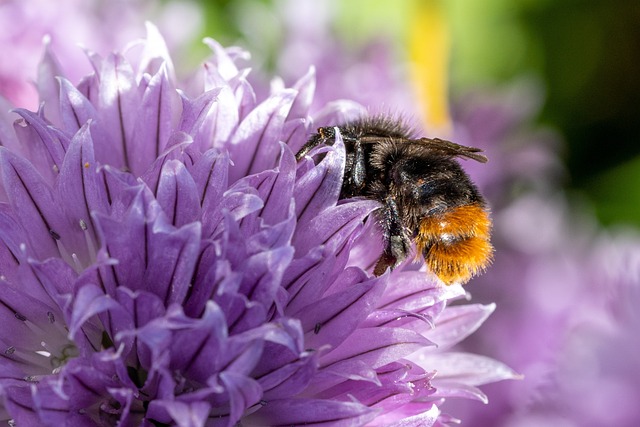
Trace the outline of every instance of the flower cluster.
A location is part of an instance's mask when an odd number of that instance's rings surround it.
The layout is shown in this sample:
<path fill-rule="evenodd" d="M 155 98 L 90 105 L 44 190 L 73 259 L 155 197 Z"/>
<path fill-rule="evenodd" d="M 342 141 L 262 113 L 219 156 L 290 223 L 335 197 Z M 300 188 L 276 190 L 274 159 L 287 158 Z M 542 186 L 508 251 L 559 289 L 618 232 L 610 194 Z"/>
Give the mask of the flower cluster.
<path fill-rule="evenodd" d="M 160 35 L 149 25 L 148 38 L 123 54 L 88 55 L 94 71 L 75 86 L 57 73 L 51 53 L 45 55 L 43 106 L 37 113 L 20 109 L 0 117 L 0 198 L 0 371 L 1 417 L 18 425 L 177 425 L 181 426 L 288 425 L 440 425 L 452 420 L 438 409 L 445 397 L 486 398 L 476 385 L 518 376 L 503 364 L 477 355 L 446 351 L 473 332 L 494 309 L 494 305 L 446 305 L 465 294 L 460 285 L 444 286 L 414 263 L 376 278 L 369 273 L 382 248 L 374 222 L 366 220 L 377 204 L 368 200 L 338 200 L 346 154 L 340 140 L 297 163 L 292 153 L 304 143 L 311 126 L 341 121 L 346 110 L 338 102 L 312 116 L 309 109 L 314 93 L 314 72 L 310 72 L 290 88 L 277 88 L 264 100 L 258 101 L 243 69 L 236 64 L 246 53 L 207 41 L 214 54 L 203 70 L 204 90 L 192 97 L 178 89 L 172 64 Z"/>

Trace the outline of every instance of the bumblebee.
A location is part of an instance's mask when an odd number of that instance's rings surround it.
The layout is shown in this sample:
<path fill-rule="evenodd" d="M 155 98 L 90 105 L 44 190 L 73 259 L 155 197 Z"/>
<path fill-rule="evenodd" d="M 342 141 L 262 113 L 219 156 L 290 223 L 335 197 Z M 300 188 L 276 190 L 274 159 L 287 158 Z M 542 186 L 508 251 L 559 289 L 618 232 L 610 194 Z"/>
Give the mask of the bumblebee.
<path fill-rule="evenodd" d="M 362 197 L 377 200 L 382 205 L 374 214 L 383 235 L 384 251 L 374 269 L 374 275 L 381 275 L 388 268 L 395 268 L 412 253 L 412 243 L 424 258 L 429 269 L 446 284 L 465 283 L 481 272 L 492 262 L 493 248 L 489 240 L 492 226 L 486 202 L 475 185 L 455 159 L 462 158 L 485 163 L 487 159 L 478 148 L 468 147 L 437 138 L 412 138 L 411 131 L 398 120 L 383 117 L 361 119 L 338 126 L 346 151 L 346 162 L 340 198 Z M 336 127 L 321 127 L 295 155 L 298 161 L 319 144 L 332 145 L 335 141 Z"/>

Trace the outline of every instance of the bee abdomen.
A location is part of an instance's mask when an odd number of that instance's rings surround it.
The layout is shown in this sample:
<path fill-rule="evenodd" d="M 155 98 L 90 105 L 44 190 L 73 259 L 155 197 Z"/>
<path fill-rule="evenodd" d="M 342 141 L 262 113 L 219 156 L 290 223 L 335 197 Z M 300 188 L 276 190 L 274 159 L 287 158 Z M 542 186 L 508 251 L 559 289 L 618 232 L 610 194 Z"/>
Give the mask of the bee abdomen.
<path fill-rule="evenodd" d="M 488 213 L 480 204 L 474 203 L 450 209 L 439 215 L 430 215 L 421 219 L 416 238 L 416 244 L 419 251 L 424 254 L 425 260 L 431 271 L 447 284 L 468 282 L 471 278 L 481 272 L 492 262 L 493 248 L 490 242 L 491 224 Z"/>

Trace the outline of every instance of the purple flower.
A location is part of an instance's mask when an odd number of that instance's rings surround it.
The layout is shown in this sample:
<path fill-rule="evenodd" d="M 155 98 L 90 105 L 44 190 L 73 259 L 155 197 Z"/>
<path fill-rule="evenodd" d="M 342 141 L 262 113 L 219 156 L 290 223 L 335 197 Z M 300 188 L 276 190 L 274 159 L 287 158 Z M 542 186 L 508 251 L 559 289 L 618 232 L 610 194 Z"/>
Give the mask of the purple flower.
<path fill-rule="evenodd" d="M 340 139 L 296 164 L 293 154 L 305 141 L 316 119 L 309 114 L 314 85 L 313 73 L 305 76 L 290 88 L 277 88 L 260 102 L 235 60 L 245 53 L 207 41 L 215 55 L 203 68 L 204 90 L 192 97 L 179 90 L 164 42 L 152 26 L 141 50 L 89 57 L 94 71 L 76 86 L 53 72 L 42 77 L 44 109 L 34 113 L 20 108 L 2 118 L 0 160 L 3 202 L 0 206 L 1 328 L 2 357 L 0 383 L 4 418 L 20 425 L 305 425 L 442 425 L 453 420 L 438 409 L 445 397 L 486 398 L 477 385 L 518 376 L 503 364 L 481 356 L 446 351 L 474 331 L 494 309 L 494 305 L 447 305 L 465 294 L 460 285 L 444 286 L 427 274 L 419 263 L 410 263 L 378 278 L 370 270 L 383 249 L 374 223 L 366 218 L 378 205 L 370 200 L 338 200 L 346 155 Z M 323 121 L 337 121 L 344 110 L 339 103 L 323 111 Z"/>
<path fill-rule="evenodd" d="M 499 308 L 479 332 L 457 348 L 469 351 L 482 351 L 508 363 L 524 375 L 524 381 L 493 384 L 485 390 L 492 404 L 488 407 L 461 400 L 447 402 L 443 408 L 481 425 L 512 427 L 541 425 L 582 426 L 636 426 L 640 420 L 640 411 L 636 403 L 640 399 L 637 327 L 640 323 L 635 307 L 640 303 L 640 243 L 636 230 L 606 231 L 598 227 L 588 213 L 569 203 L 556 189 L 561 170 L 557 152 L 558 139 L 547 130 L 533 127 L 531 117 L 536 111 L 530 91 L 517 86 L 507 90 L 475 93 L 462 99 L 457 106 L 457 131 L 481 143 L 497 165 L 488 172 L 473 171 L 493 204 L 496 261 L 486 274 L 474 281 L 473 296 L 476 301 L 495 301 Z"/>
<path fill-rule="evenodd" d="M 27 108 L 37 108 L 38 92 L 34 83 L 38 83 L 44 66 L 52 66 L 51 62 L 42 64 L 42 46 L 46 45 L 55 50 L 60 66 L 68 80 L 74 83 L 91 71 L 90 63 L 86 59 L 86 55 L 78 45 L 95 52 L 105 53 L 135 38 L 143 36 L 143 24 L 146 19 L 155 18 L 170 44 L 175 47 L 181 47 L 199 31 L 201 26 L 201 13 L 193 2 L 166 2 L 162 6 L 151 0 L 138 0 L 118 1 L 115 7 L 113 2 L 101 0 L 58 0 L 54 3 L 47 0 L 3 0 L 0 5 L 0 55 L 0 95 L 12 101 L 14 105 Z M 179 22 L 186 19 L 191 25 L 175 25 L 175 21 L 168 22 L 167 15 Z"/>

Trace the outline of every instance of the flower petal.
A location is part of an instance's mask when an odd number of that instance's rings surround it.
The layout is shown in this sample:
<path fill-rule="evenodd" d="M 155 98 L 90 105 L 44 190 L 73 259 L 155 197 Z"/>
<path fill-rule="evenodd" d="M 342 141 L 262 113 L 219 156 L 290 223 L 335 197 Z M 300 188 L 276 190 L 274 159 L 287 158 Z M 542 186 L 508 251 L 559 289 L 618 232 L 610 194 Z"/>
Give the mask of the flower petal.
<path fill-rule="evenodd" d="M 392 413 L 386 414 L 376 419 L 375 425 L 393 427 L 430 427 L 436 425 L 440 414 L 440 410 L 437 405 L 433 404 L 430 409 L 416 415 L 405 417 L 404 414 L 394 414 Z M 395 418 L 394 422 L 390 422 Z"/>
<path fill-rule="evenodd" d="M 211 408 L 210 404 L 204 401 L 187 403 L 176 401 L 158 401 L 157 404 L 164 406 L 172 420 L 180 427 L 196 427 L 205 425 L 209 416 Z"/>
<path fill-rule="evenodd" d="M 476 304 L 468 304 L 448 307 L 439 315 L 434 328 L 427 328 L 422 324 L 416 323 L 413 329 L 421 333 L 426 337 L 438 345 L 440 350 L 444 350 L 458 343 L 477 330 L 495 309 L 495 304 L 484 305 Z"/>
<path fill-rule="evenodd" d="M 94 285 L 87 284 L 78 289 L 74 303 L 75 307 L 73 313 L 69 326 L 69 336 L 74 337 L 80 333 L 84 324 L 92 317 L 98 314 L 111 310 L 117 315 L 121 315 L 125 312 L 115 299 L 107 297 L 100 288 Z"/>
<path fill-rule="evenodd" d="M 314 115 L 314 122 L 317 127 L 328 126 L 335 126 L 339 124 L 344 123 L 366 116 L 368 112 L 364 106 L 354 101 L 346 100 L 339 100 L 330 102 Z"/>
<path fill-rule="evenodd" d="M 372 311 L 386 286 L 386 279 L 376 278 L 350 287 L 342 292 L 334 293 L 303 308 L 292 316 L 300 319 L 305 333 L 305 345 L 309 348 L 319 348 L 323 345 L 327 344 L 334 348 L 343 342 Z"/>
<path fill-rule="evenodd" d="M 164 222 L 164 217 L 159 217 L 158 221 L 155 222 L 148 240 L 148 262 L 143 283 L 147 290 L 160 296 L 167 305 L 174 302 L 181 303 L 188 293 L 188 288 L 194 269 L 200 247 L 201 225 L 196 222 L 184 226 L 178 229 Z"/>
<path fill-rule="evenodd" d="M 264 392 L 264 399 L 270 400 L 291 397 L 303 392 L 312 380 L 317 371 L 318 359 L 318 354 L 315 352 L 305 352 L 300 358 L 266 374 L 257 378 Z"/>
<path fill-rule="evenodd" d="M 476 386 L 508 379 L 519 379 L 523 377 L 504 364 L 490 358 L 474 354 L 457 352 L 440 353 L 436 354 L 430 353 L 428 349 L 423 349 L 407 356 L 407 359 L 412 361 L 427 370 L 436 370 L 437 374 L 433 383 L 437 387 L 437 381 L 454 381 L 466 385 Z"/>
<path fill-rule="evenodd" d="M 311 66 L 306 74 L 299 79 L 292 87 L 293 89 L 297 91 L 297 95 L 294 101 L 287 117 L 287 121 L 295 119 L 307 119 L 310 107 L 313 101 L 316 87 L 316 72 L 315 67 Z M 292 147 L 298 149 L 302 147 Z"/>
<path fill-rule="evenodd" d="M 360 228 L 365 217 L 379 206 L 378 202 L 369 200 L 365 201 L 364 200 L 331 207 L 326 209 L 316 215 L 315 219 L 308 224 L 299 224 L 293 239 L 293 243 L 299 253 L 304 254 L 308 252 L 313 246 L 324 245 L 330 250 L 337 252 L 347 239 L 353 234 L 356 229 Z"/>
<path fill-rule="evenodd" d="M 331 147 L 323 147 L 327 152 L 319 164 L 312 168 L 297 180 L 294 192 L 296 215 L 298 219 L 298 229 L 303 230 L 315 221 L 316 216 L 325 209 L 336 204 L 341 190 L 346 155 L 341 137 L 336 137 L 336 143 Z"/>
<path fill-rule="evenodd" d="M 251 426 L 271 426 L 312 425 L 320 427 L 349 427 L 363 425 L 374 419 L 377 411 L 355 402 L 343 402 L 315 399 L 286 399 L 284 400 L 274 400 L 266 402 L 262 408 L 242 420 L 244 425 Z"/>
<path fill-rule="evenodd" d="M 214 108 L 221 92 L 221 88 L 215 88 L 199 95 L 196 99 L 192 100 L 183 95 L 182 98 L 182 115 L 177 129 L 193 137 L 194 145 L 203 152 L 211 148 L 211 135 L 215 127 L 215 115 L 211 114 L 212 109 Z"/>
<path fill-rule="evenodd" d="M 73 84 L 63 77 L 58 77 L 60 96 L 59 94 L 60 103 L 59 107 L 63 126 L 63 129 L 71 134 L 75 134 L 78 130 L 90 120 L 94 119 L 99 115 L 93 105 Z"/>
<path fill-rule="evenodd" d="M 194 222 L 198 219 L 200 212 L 200 201 L 195 182 L 183 163 L 177 160 L 170 160 L 164 164 L 158 185 L 156 197 L 167 217 L 169 222 L 178 227 Z"/>
<path fill-rule="evenodd" d="M 68 229 L 59 207 L 55 200 L 51 189 L 29 162 L 4 149 L 0 149 L 0 167 L 3 185 L 11 206 L 24 230 L 29 230 L 26 237 L 30 240 L 29 251 L 40 260 L 53 256 L 60 256 L 57 243 L 58 240 L 66 239 Z"/>
<path fill-rule="evenodd" d="M 241 419 L 246 409 L 256 404 L 262 396 L 262 389 L 259 383 L 252 378 L 243 375 L 225 371 L 220 374 L 220 378 L 227 390 L 229 395 L 230 409 L 230 421 L 233 426 Z"/>
<path fill-rule="evenodd" d="M 56 183 L 56 197 L 60 200 L 64 200 L 63 207 L 67 217 L 74 226 L 75 243 L 68 245 L 70 250 L 74 252 L 83 266 L 89 265 L 97 249 L 97 235 L 92 213 L 97 212 L 107 213 L 109 209 L 109 203 L 105 186 L 98 173 L 91 131 L 91 123 L 86 123 L 76 134 L 72 140 L 61 168 L 59 177 Z"/>
<path fill-rule="evenodd" d="M 43 39 L 44 49 L 44 54 L 42 60 L 38 65 L 37 76 L 37 85 L 39 97 L 39 103 L 43 106 L 44 112 L 48 119 L 58 127 L 61 123 L 61 119 L 59 115 L 59 111 L 56 107 L 59 102 L 59 97 L 58 86 L 56 80 L 58 76 L 62 75 L 61 66 L 58 60 L 52 51 L 51 38 L 47 36 Z"/>
<path fill-rule="evenodd" d="M 483 403 L 487 404 L 489 400 L 485 393 L 482 392 L 479 388 L 453 380 L 434 380 L 433 383 L 437 390 L 433 397 L 446 398 L 452 397 L 455 398 L 462 398 L 479 401 Z"/>
<path fill-rule="evenodd" d="M 14 129 L 23 146 L 22 149 L 28 151 L 31 163 L 49 179 L 54 179 L 57 171 L 61 168 L 65 153 L 69 144 L 69 136 L 63 133 L 56 128 L 48 125 L 41 113 L 34 113 L 21 108 L 14 111 L 23 119 L 17 121 L 14 125 Z"/>
<path fill-rule="evenodd" d="M 412 330 L 397 328 L 360 328 L 353 332 L 344 343 L 321 358 L 323 368 L 329 367 L 333 364 L 345 360 L 358 359 L 368 364 L 375 369 L 409 355 L 424 347 L 434 345 L 430 341 Z"/>
<path fill-rule="evenodd" d="M 281 144 L 280 162 L 277 169 L 264 171 L 242 179 L 232 188 L 237 188 L 244 186 L 256 189 L 264 204 L 261 210 L 253 214 L 255 217 L 260 216 L 266 225 L 275 225 L 291 218 L 292 216 L 291 208 L 293 207 L 293 191 L 295 179 L 295 157 L 287 145 Z"/>
<path fill-rule="evenodd" d="M 164 62 L 157 73 L 152 77 L 143 94 L 134 125 L 132 141 L 136 141 L 130 146 L 130 168 L 134 174 L 141 175 L 164 150 L 168 143 L 171 134 L 177 125 L 178 115 L 176 111 L 180 106 L 180 99 L 168 76 L 168 66 Z"/>
<path fill-rule="evenodd" d="M 379 309 L 383 310 L 391 308 L 409 311 L 414 311 L 433 306 L 441 302 L 465 295 L 465 290 L 459 285 L 444 286 L 434 281 L 425 281 L 425 272 L 417 271 L 404 271 L 393 274 L 397 281 L 403 285 L 388 287 L 380 302 Z"/>
<path fill-rule="evenodd" d="M 230 142 L 230 152 L 235 165 L 230 171 L 231 181 L 236 181 L 241 177 L 249 174 L 258 172 L 274 167 L 276 162 L 279 148 L 277 143 L 280 139 L 284 123 L 296 95 L 296 91 L 289 89 L 273 95 L 255 108 L 247 116 L 239 125 Z"/>
<path fill-rule="evenodd" d="M 99 72 L 99 89 L 98 110 L 103 127 L 109 135 L 110 144 L 96 147 L 97 157 L 106 163 L 116 167 L 130 169 L 133 155 L 132 147 L 135 143 L 132 138 L 136 118 L 140 102 L 140 97 L 136 90 L 136 85 L 132 68 L 122 55 L 116 54 L 110 54 L 102 62 Z"/>

